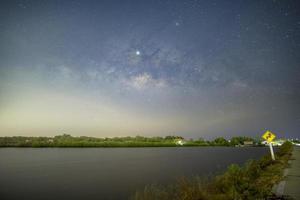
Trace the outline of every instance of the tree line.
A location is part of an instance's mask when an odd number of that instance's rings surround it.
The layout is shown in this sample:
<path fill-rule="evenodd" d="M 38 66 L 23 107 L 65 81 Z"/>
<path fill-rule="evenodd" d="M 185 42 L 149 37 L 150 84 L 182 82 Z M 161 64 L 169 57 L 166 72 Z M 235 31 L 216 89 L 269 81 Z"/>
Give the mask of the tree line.
<path fill-rule="evenodd" d="M 0 137 L 0 147 L 141 147 L 164 146 L 178 146 L 177 140 L 178 141 L 180 140 L 184 142 L 179 146 L 237 146 L 244 145 L 244 142 L 250 142 L 254 145 L 259 145 L 261 141 L 254 138 L 241 136 L 237 137 L 232 137 L 229 141 L 222 137 L 218 137 L 212 140 L 204 140 L 203 138 L 186 140 L 181 136 L 150 137 L 137 136 L 133 137 L 130 136 L 126 137 L 100 138 L 83 136 L 77 137 L 65 134 L 53 137 L 25 137 L 21 136 L 5 137 Z"/>

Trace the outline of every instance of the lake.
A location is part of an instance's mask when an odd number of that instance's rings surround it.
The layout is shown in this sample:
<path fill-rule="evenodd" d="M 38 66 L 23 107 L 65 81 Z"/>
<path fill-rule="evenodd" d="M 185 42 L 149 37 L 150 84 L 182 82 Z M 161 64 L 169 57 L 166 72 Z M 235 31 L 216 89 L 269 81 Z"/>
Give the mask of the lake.
<path fill-rule="evenodd" d="M 126 199 L 138 189 L 142 189 L 145 185 L 155 183 L 169 183 L 174 182 L 176 178 L 183 176 L 204 175 L 214 174 L 226 169 L 227 166 L 232 163 L 242 164 L 249 159 L 256 159 L 268 153 L 268 148 L 260 147 L 246 147 L 242 148 L 226 147 L 165 147 L 159 148 L 154 148 L 0 148 L 0 199 L 4 200 L 9 199 L 53 199 L 57 200 L 62 199 Z"/>

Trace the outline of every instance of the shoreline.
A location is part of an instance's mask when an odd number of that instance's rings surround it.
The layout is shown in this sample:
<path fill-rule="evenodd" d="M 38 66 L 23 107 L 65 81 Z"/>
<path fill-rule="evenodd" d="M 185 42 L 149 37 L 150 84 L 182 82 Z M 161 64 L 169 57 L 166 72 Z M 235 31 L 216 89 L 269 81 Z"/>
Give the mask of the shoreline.
<path fill-rule="evenodd" d="M 217 147 L 236 148 L 242 148 L 240 149 L 247 148 L 256 148 L 263 147 L 268 148 L 268 146 L 261 145 L 253 146 L 231 146 L 213 145 L 171 145 L 152 145 L 138 146 L 140 145 L 134 146 L 135 145 L 129 146 L 125 146 L 127 145 L 121 146 L 78 146 L 74 145 L 76 146 L 0 146 L 0 150 L 2 148 L 163 148 L 161 147 L 168 148 L 191 148 L 200 147 L 198 148 L 212 147 L 219 148 Z M 277 146 L 273 147 L 276 148 L 277 148 Z"/>
<path fill-rule="evenodd" d="M 86 136 L 74 137 L 70 135 L 65 134 L 52 137 L 25 137 L 21 136 L 7 137 L 0 137 L 0 147 L 32 147 L 36 148 L 49 147 L 47 148 L 58 147 L 65 148 L 67 147 L 82 148 L 99 147 L 103 148 L 112 147 L 110 148 L 131 147 L 189 147 L 224 146 L 234 147 L 255 146 L 265 146 L 261 143 L 261 139 L 256 139 L 249 137 L 241 136 L 233 137 L 229 140 L 222 137 L 218 137 L 213 140 L 205 140 L 201 138 L 197 139 L 186 139 L 181 136 L 148 137 L 138 136 L 133 137 L 131 136 L 124 137 L 102 138 L 88 137 Z"/>
<path fill-rule="evenodd" d="M 136 191 L 131 197 L 132 200 L 146 200 L 151 199 L 155 200 L 164 199 L 179 199 L 183 198 L 187 200 L 194 200 L 201 199 L 205 200 L 220 199 L 269 199 L 278 198 L 272 189 L 278 183 L 284 179 L 284 172 L 292 155 L 293 147 L 292 143 L 286 141 L 278 150 L 275 154 L 276 160 L 272 160 L 270 155 L 266 155 L 257 160 L 249 160 L 241 166 L 235 164 L 231 164 L 224 173 L 216 176 L 209 180 L 203 180 L 198 177 L 188 178 L 184 178 L 172 184 L 166 185 L 148 185 L 142 190 Z"/>

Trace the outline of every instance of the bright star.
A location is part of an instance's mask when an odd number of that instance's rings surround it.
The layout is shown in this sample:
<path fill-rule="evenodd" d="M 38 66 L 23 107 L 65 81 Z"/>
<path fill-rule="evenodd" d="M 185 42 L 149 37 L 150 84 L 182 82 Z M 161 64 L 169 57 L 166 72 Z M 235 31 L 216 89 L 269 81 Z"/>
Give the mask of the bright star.
<path fill-rule="evenodd" d="M 136 55 L 140 55 L 140 51 L 137 50 L 136 53 Z"/>

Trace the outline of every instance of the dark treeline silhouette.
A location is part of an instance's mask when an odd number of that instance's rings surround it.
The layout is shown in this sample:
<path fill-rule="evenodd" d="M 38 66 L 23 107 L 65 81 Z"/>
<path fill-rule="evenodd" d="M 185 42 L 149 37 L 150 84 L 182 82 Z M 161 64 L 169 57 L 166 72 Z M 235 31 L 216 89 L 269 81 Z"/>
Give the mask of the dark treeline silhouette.
<path fill-rule="evenodd" d="M 179 136 L 153 137 L 145 137 L 141 136 L 129 137 L 131 136 L 125 137 L 101 138 L 89 137 L 86 136 L 74 137 L 70 135 L 64 134 L 53 137 L 25 137 L 21 136 L 5 137 L 0 137 L 0 147 L 150 147 L 187 146 L 243 146 L 247 142 L 253 145 L 259 145 L 260 141 L 256 139 L 248 137 L 232 137 L 229 141 L 222 137 L 219 137 L 211 141 L 202 139 L 193 139 L 185 140 L 183 137 Z"/>

